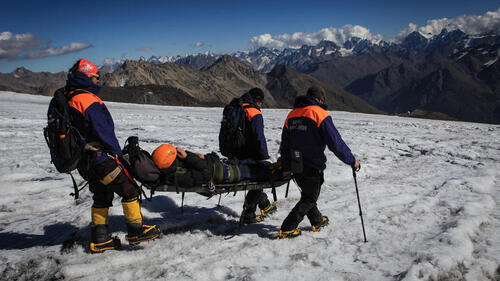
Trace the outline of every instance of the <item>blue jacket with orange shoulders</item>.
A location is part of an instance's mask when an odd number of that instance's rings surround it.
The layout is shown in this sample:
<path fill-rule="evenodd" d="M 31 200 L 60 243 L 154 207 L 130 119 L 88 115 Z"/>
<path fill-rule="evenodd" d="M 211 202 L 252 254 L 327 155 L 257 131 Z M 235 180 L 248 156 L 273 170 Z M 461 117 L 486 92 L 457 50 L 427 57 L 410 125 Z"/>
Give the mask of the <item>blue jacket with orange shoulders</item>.
<path fill-rule="evenodd" d="M 84 156 L 83 160 L 90 159 L 90 165 L 93 166 L 102 162 L 108 159 L 107 153 L 114 155 L 121 156 L 122 152 L 114 131 L 114 123 L 110 113 L 101 99 L 96 95 L 99 91 L 99 87 L 93 83 L 91 79 L 81 72 L 77 71 L 69 74 L 66 87 L 71 95 L 74 91 L 85 92 L 74 96 L 69 100 L 70 112 L 74 121 L 75 125 L 84 139 L 86 143 L 98 143 L 97 148 L 90 158 Z M 89 151 L 85 151 L 88 157 Z"/>
<path fill-rule="evenodd" d="M 280 150 L 284 171 L 288 171 L 291 169 L 290 158 L 291 149 L 302 151 L 303 162 L 306 166 L 323 171 L 326 167 L 326 157 L 324 153 L 326 146 L 342 161 L 351 166 L 355 164 L 355 159 L 350 150 L 341 137 L 334 125 L 331 117 L 320 105 L 314 98 L 306 96 L 300 96 L 295 99 L 294 108 L 287 117 L 282 133 L 282 140 Z"/>
<path fill-rule="evenodd" d="M 246 147 L 240 151 L 240 152 L 237 156 L 238 159 L 247 159 L 262 160 L 269 159 L 268 150 L 266 140 L 264 133 L 264 126 L 262 114 L 259 106 L 257 106 L 252 97 L 248 92 L 241 97 L 243 102 L 242 106 L 244 107 L 246 118 L 245 120 L 246 124 L 245 128 L 246 128 L 245 134 L 246 138 Z"/>

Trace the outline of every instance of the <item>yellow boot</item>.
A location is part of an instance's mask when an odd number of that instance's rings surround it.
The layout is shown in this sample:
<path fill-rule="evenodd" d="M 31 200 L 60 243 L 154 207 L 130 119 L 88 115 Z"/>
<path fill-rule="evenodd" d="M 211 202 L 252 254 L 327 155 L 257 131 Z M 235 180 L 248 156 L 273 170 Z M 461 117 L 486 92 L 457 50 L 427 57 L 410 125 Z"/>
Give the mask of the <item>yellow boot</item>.
<path fill-rule="evenodd" d="M 92 220 L 91 233 L 90 251 L 93 253 L 97 253 L 102 252 L 106 250 L 112 250 L 120 248 L 121 243 L 118 237 L 111 237 L 108 231 L 108 227 L 109 219 L 108 214 L 109 208 L 95 208 L 93 207 L 91 211 Z"/>
<path fill-rule="evenodd" d="M 127 227 L 128 235 L 126 235 L 126 239 L 131 245 L 135 245 L 145 241 L 153 240 L 157 238 L 161 235 L 161 229 L 156 225 L 149 226 L 143 224 L 143 219 L 142 214 L 140 210 L 140 205 L 138 199 L 133 199 L 135 200 L 122 202 L 123 209 Z"/>

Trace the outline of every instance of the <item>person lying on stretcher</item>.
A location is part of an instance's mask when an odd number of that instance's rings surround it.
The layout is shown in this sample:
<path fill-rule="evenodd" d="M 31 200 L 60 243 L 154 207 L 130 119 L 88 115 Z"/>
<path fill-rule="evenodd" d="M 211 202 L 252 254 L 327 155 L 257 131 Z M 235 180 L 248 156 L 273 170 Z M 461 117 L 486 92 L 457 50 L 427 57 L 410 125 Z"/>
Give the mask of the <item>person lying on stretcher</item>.
<path fill-rule="evenodd" d="M 218 155 L 214 152 L 205 155 L 198 153 L 187 151 L 180 147 L 175 147 L 170 144 L 162 144 L 153 152 L 152 157 L 155 164 L 161 171 L 161 184 L 174 185 L 187 188 L 209 183 L 212 179 L 214 183 L 235 183 L 243 180 L 264 181 L 276 180 L 281 177 L 281 162 L 271 163 L 265 162 L 243 161 L 236 163 L 232 163 L 226 160 L 221 160 Z"/>

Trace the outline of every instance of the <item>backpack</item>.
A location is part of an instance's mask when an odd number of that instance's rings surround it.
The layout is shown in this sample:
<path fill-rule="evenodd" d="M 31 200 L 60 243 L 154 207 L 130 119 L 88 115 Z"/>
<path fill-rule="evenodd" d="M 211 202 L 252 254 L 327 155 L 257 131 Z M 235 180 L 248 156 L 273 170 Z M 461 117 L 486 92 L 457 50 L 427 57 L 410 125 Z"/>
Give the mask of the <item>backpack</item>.
<path fill-rule="evenodd" d="M 127 168 L 130 172 L 134 178 L 141 182 L 141 183 L 150 187 L 156 187 L 160 185 L 160 181 L 161 171 L 157 167 L 153 161 L 150 153 L 140 148 L 138 142 L 138 136 L 130 136 L 127 140 L 122 152 L 123 153 L 123 157 L 126 161 L 128 167 Z"/>
<path fill-rule="evenodd" d="M 44 130 L 44 136 L 50 151 L 51 161 L 59 173 L 69 173 L 76 169 L 81 158 L 85 144 L 85 141 L 73 123 L 69 109 L 68 101 L 75 96 L 79 94 L 89 92 L 82 90 L 76 90 L 68 96 L 66 87 L 56 90 L 53 97 L 50 102 L 47 113 L 48 123 Z"/>
<path fill-rule="evenodd" d="M 245 128 L 245 111 L 242 105 L 242 98 L 234 98 L 229 104 L 224 107 L 219 136 L 219 148 L 222 155 L 231 158 L 235 157 L 246 145 Z"/>

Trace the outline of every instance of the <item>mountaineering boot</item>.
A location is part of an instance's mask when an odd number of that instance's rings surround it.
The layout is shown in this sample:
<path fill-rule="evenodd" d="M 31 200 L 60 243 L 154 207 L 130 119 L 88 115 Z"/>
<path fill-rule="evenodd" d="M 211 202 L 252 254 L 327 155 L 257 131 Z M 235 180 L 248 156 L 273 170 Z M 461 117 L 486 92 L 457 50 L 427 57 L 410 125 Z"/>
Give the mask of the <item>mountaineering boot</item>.
<path fill-rule="evenodd" d="M 106 250 L 111 250 L 120 248 L 121 243 L 118 237 L 111 237 L 108 231 L 108 208 L 92 208 L 92 219 L 91 234 L 90 251 L 93 253 L 97 253 L 102 252 Z"/>
<path fill-rule="evenodd" d="M 144 225 L 143 222 L 142 214 L 140 211 L 140 205 L 138 199 L 133 199 L 132 201 L 128 201 L 122 202 L 122 205 L 126 222 L 128 234 L 126 235 L 126 239 L 131 245 L 135 245 L 145 241 L 153 240 L 157 238 L 161 235 L 161 229 L 156 225 L 148 226 L 150 225 Z"/>
<path fill-rule="evenodd" d="M 284 231 L 280 230 L 279 233 L 278 237 L 281 239 L 289 238 L 293 238 L 298 236 L 301 235 L 301 230 L 300 228 L 296 228 L 296 229 L 288 231 Z"/>
<path fill-rule="evenodd" d="M 322 228 L 329 224 L 329 220 L 327 216 L 322 216 L 322 221 L 317 225 L 313 225 L 312 227 L 312 231 L 315 232 L 319 232 L 321 229 Z"/>
<path fill-rule="evenodd" d="M 277 208 L 275 204 L 270 204 L 269 206 L 263 209 L 261 209 L 261 215 L 262 217 L 266 217 L 271 214 L 275 213 L 277 210 Z"/>
<path fill-rule="evenodd" d="M 243 219 L 243 223 L 246 224 L 251 224 L 260 222 L 264 221 L 264 216 L 260 215 L 255 215 L 257 216 L 248 217 L 244 217 Z"/>
<path fill-rule="evenodd" d="M 108 250 L 120 249 L 121 245 L 121 240 L 117 237 L 111 237 L 108 231 L 108 225 L 96 225 L 91 227 L 91 236 L 92 236 L 90 244 L 90 251 L 93 253 L 99 253 Z"/>
<path fill-rule="evenodd" d="M 158 225 L 145 225 L 141 224 L 127 223 L 128 236 L 126 234 L 126 239 L 130 245 L 136 245 L 142 242 L 153 240 L 157 238 L 161 235 L 161 231 Z"/>

